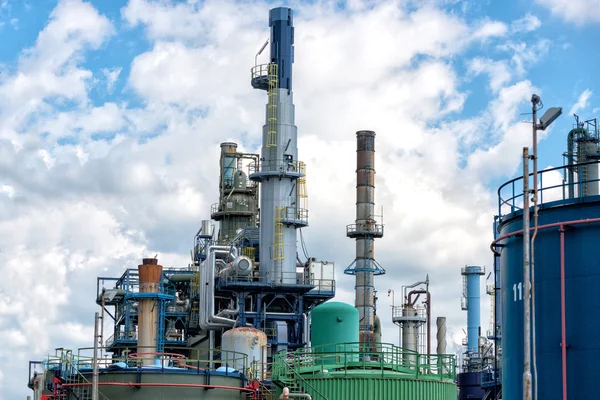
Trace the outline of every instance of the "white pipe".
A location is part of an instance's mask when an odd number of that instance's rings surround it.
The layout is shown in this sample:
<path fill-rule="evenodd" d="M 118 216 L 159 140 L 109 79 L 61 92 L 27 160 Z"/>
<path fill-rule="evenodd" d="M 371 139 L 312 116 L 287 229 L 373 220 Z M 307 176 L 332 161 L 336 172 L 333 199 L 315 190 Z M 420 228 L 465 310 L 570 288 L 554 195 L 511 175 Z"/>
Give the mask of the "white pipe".
<path fill-rule="evenodd" d="M 94 330 L 94 338 L 93 361 L 92 359 L 93 364 L 92 385 L 92 400 L 98 400 L 98 383 L 99 374 L 97 354 L 98 352 L 98 335 L 99 317 L 99 313 L 97 312 L 95 313 Z"/>
<path fill-rule="evenodd" d="M 523 400 L 532 400 L 532 384 L 531 365 L 530 334 L 531 321 L 530 308 L 530 225 L 529 198 L 530 193 L 529 186 L 529 156 L 528 149 L 526 146 L 523 150 L 523 251 L 524 279 L 523 277 L 524 319 L 524 356 L 523 365 L 524 369 L 523 374 Z"/>
<path fill-rule="evenodd" d="M 218 255 L 223 256 L 226 260 L 230 257 L 237 258 L 237 248 L 226 246 L 210 246 L 208 249 L 208 257 L 201 267 L 201 286 L 204 286 L 203 294 L 200 298 L 200 307 L 199 325 L 202 330 L 210 330 L 226 328 L 232 328 L 235 324 L 235 320 L 222 317 L 215 315 L 215 311 L 214 307 L 215 301 L 215 272 L 217 260 L 216 257 Z"/>
<path fill-rule="evenodd" d="M 297 397 L 306 398 L 310 400 L 312 400 L 312 398 L 309 394 L 305 393 L 291 393 L 289 392 L 289 388 L 285 387 L 284 387 L 280 396 L 279 399 L 286 399 L 290 397 Z"/>

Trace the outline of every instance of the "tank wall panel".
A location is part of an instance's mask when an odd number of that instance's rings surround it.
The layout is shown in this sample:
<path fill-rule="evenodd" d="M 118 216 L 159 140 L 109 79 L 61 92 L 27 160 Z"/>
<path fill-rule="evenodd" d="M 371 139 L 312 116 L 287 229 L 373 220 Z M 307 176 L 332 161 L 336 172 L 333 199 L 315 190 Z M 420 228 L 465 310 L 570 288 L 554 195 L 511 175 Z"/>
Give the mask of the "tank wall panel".
<path fill-rule="evenodd" d="M 597 299 L 600 288 L 600 265 L 596 251 L 600 238 L 600 224 L 568 226 L 565 231 L 565 299 L 566 313 L 568 398 L 597 398 L 596 382 L 600 381 L 600 370 L 596 367 L 600 350 L 600 341 L 595 338 L 600 330 L 600 303 Z M 560 233 L 558 227 L 539 231 L 535 244 L 535 292 L 538 387 L 539 399 L 558 400 L 562 398 L 560 251 Z M 522 394 L 523 352 L 523 297 L 526 293 L 523 286 L 523 257 L 522 236 L 516 236 L 504 241 L 500 259 L 502 312 L 503 392 L 506 398 L 520 398 Z M 574 205 L 568 205 L 540 210 L 539 225 L 582 219 L 600 218 L 600 203 L 596 201 Z M 518 217 L 506 220 L 500 226 L 502 235 L 522 229 L 522 219 Z"/>
<path fill-rule="evenodd" d="M 321 398 L 318 393 L 329 399 L 360 400 L 372 399 L 383 400 L 397 400 L 401 399 L 414 400 L 456 400 L 457 396 L 456 384 L 446 382 L 410 379 L 400 379 L 382 378 L 374 376 L 352 377 L 345 378 L 331 377 L 318 379 L 306 378 L 306 381 L 315 389 L 305 388 L 314 400 Z"/>

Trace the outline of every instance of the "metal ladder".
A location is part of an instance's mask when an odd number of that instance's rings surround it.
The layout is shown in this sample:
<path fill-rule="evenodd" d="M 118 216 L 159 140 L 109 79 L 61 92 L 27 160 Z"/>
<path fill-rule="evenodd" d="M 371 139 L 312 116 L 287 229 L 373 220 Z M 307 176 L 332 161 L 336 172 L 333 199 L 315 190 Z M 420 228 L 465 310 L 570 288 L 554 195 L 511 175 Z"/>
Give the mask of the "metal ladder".
<path fill-rule="evenodd" d="M 307 199 L 308 195 L 307 196 L 306 181 L 306 165 L 303 161 L 298 163 L 298 168 L 301 175 L 297 181 L 298 185 L 297 189 L 298 207 L 298 213 L 300 209 L 308 209 L 307 203 Z M 299 220 L 301 215 L 298 215 Z"/>
<path fill-rule="evenodd" d="M 283 216 L 286 211 L 286 207 L 282 206 L 275 206 L 274 231 L 274 260 L 284 260 L 284 244 L 283 221 Z"/>
<path fill-rule="evenodd" d="M 278 66 L 275 62 L 268 65 L 268 126 L 266 146 L 269 147 L 276 147 L 277 143 L 277 109 L 278 97 L 277 93 L 278 85 Z"/>

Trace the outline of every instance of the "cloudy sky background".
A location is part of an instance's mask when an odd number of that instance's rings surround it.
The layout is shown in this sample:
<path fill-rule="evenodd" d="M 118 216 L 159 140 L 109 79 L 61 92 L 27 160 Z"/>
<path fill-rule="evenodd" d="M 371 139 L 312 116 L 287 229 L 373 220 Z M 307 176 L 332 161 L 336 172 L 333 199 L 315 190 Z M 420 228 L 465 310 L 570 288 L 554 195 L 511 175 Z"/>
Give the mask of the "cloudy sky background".
<path fill-rule="evenodd" d="M 26 398 L 27 360 L 40 359 L 57 346 L 74 348 L 91 345 L 96 276 L 117 276 L 146 256 L 158 253 L 163 266 L 187 266 L 193 235 L 217 198 L 219 142 L 236 140 L 244 151 L 258 151 L 266 96 L 250 87 L 248 74 L 256 53 L 268 35 L 268 10 L 281 2 L 219 0 L 195 1 L 32 1 L 0 0 L 0 303 L 0 399 Z M 294 87 L 301 160 L 308 162 L 308 186 L 311 226 L 303 232 L 310 255 L 337 263 L 338 299 L 352 303 L 354 281 L 341 273 L 354 259 L 354 243 L 345 237 L 345 225 L 354 222 L 355 184 L 355 131 L 362 129 L 376 130 L 377 205 L 384 207 L 385 238 L 376 241 L 376 257 L 388 274 L 376 280 L 385 341 L 397 342 L 397 329 L 391 322 L 388 289 L 396 289 L 399 304 L 401 286 L 430 276 L 434 316 L 448 316 L 449 342 L 460 343 L 467 315 L 460 311 L 461 281 L 460 268 L 466 264 L 493 265 L 490 250 L 493 217 L 497 212 L 496 186 L 518 174 L 522 147 L 530 142 L 530 128 L 526 123 L 531 93 L 540 94 L 547 106 L 562 106 L 566 113 L 540 141 L 541 167 L 560 166 L 573 111 L 588 119 L 599 114 L 597 39 L 600 33 L 600 0 L 517 0 L 509 4 L 487 1 L 434 0 L 426 1 L 317 0 L 284 2 L 295 9 L 296 49 Z M 489 299 L 483 294 L 482 329 L 488 328 Z"/>

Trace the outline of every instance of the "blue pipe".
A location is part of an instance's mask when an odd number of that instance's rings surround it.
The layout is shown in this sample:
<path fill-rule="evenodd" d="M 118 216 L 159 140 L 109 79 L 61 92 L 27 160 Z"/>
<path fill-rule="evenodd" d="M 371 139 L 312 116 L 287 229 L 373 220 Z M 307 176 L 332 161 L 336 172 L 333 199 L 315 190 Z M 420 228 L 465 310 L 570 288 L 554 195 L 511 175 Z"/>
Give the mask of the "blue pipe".
<path fill-rule="evenodd" d="M 269 25 L 271 29 L 270 49 L 271 61 L 278 65 L 279 87 L 288 89 L 288 92 L 292 90 L 292 64 L 294 61 L 294 38 L 293 15 L 292 9 L 285 7 L 279 7 L 270 10 L 269 19 Z"/>
<path fill-rule="evenodd" d="M 480 276 L 484 274 L 484 272 L 482 268 L 478 266 L 467 266 L 462 273 L 467 276 L 467 311 L 468 315 L 467 334 L 467 352 L 478 353 L 478 341 L 480 334 Z"/>

